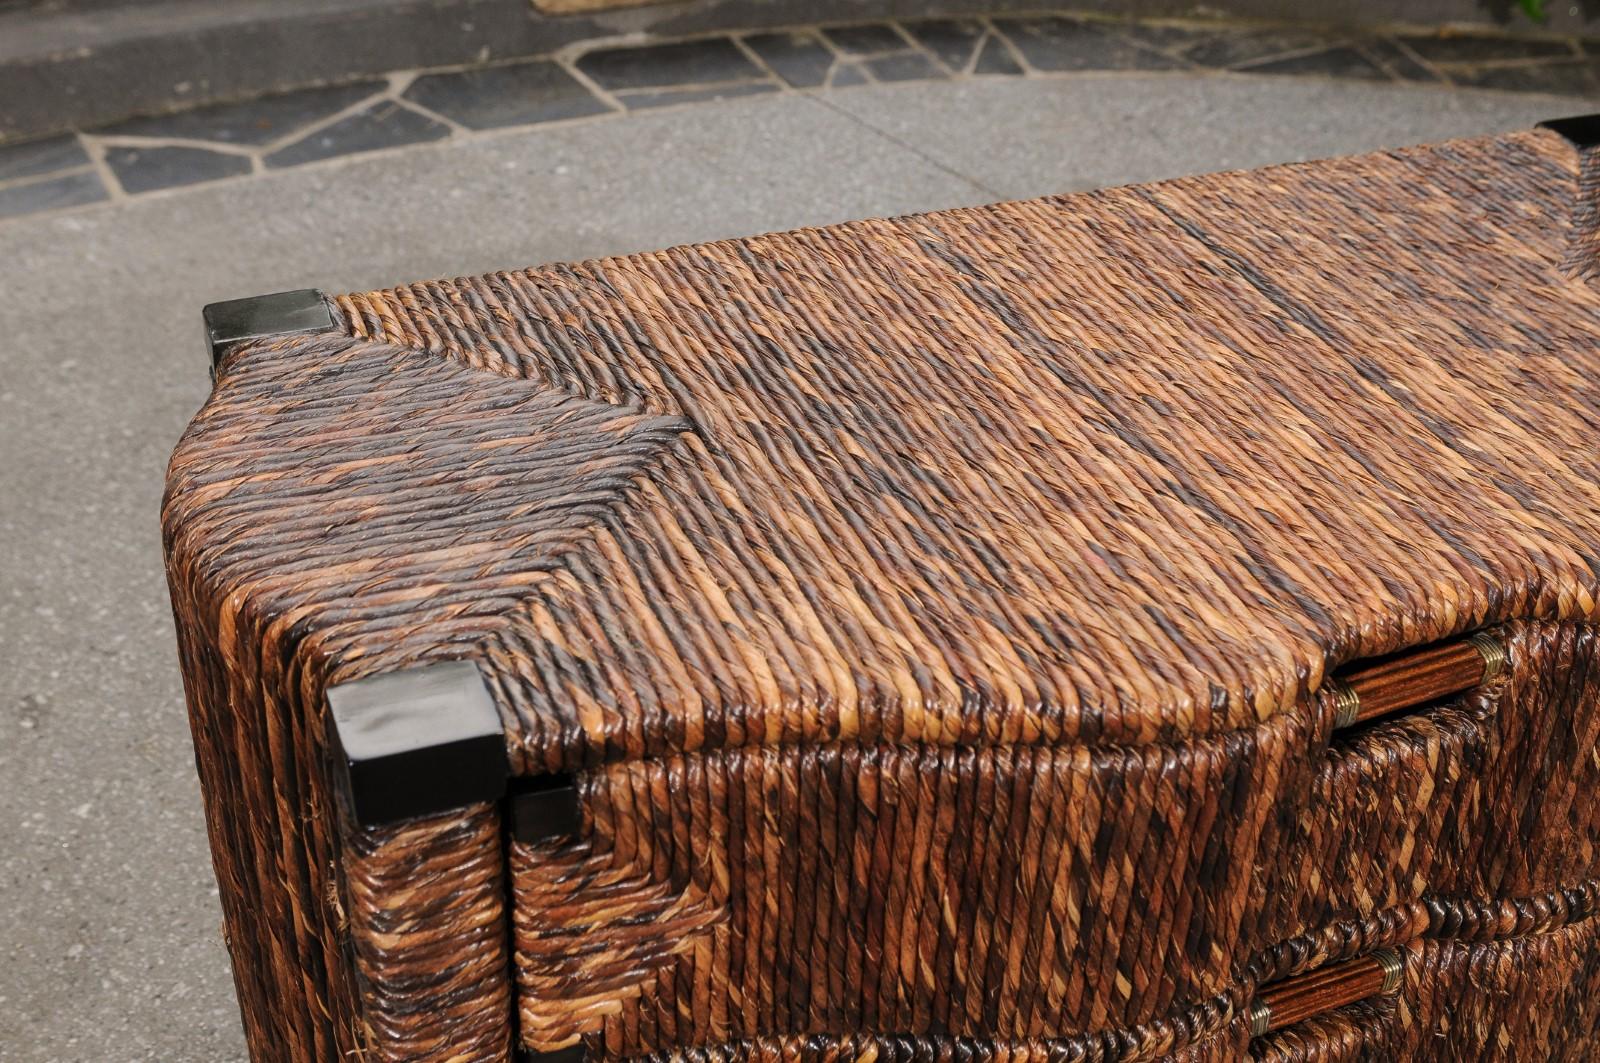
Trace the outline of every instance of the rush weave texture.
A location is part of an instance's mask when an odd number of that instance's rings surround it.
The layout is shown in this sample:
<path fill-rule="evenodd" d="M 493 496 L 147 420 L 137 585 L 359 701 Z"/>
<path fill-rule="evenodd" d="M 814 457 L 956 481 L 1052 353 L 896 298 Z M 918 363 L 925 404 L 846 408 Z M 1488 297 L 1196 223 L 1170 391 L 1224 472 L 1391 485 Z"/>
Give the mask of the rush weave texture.
<path fill-rule="evenodd" d="M 173 456 L 163 520 L 191 714 L 245 1022 L 257 1059 L 504 1059 L 511 1041 L 539 1050 L 582 1041 L 603 1058 L 1153 1059 L 1582 1058 L 1596 1047 L 1595 948 L 1590 892 L 1600 872 L 1600 676 L 1594 627 L 1600 535 L 1600 296 L 1587 279 L 1593 187 L 1579 150 L 1547 130 L 1295 166 L 785 234 L 337 297 L 335 332 L 241 345 Z M 331 780 L 327 685 L 450 657 L 479 662 L 501 712 L 514 774 L 575 773 L 584 809 L 578 836 L 535 846 L 502 842 L 493 809 L 371 832 L 349 822 Z M 1324 680 L 1337 665 L 1488 628 L 1507 640 L 1511 667 L 1489 685 L 1426 711 L 1337 736 Z M 1261 981 L 1352 954 L 1350 942 L 1407 949 L 1401 992 L 1250 1042 L 1242 1010 Z M 440 1006 L 461 1018 L 458 1046 L 439 1040 Z"/>

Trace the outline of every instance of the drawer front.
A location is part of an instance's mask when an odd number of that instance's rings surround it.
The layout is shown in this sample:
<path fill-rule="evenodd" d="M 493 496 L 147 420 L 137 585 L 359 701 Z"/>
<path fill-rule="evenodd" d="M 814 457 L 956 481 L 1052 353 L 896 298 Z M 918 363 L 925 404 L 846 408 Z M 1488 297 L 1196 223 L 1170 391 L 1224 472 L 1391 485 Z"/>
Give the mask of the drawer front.
<path fill-rule="evenodd" d="M 1431 994 L 1454 994 L 1454 966 L 1512 944 L 1484 939 L 1533 933 L 1518 904 L 1594 878 L 1600 826 L 1600 678 L 1593 627 L 1519 622 L 1494 631 L 1507 660 L 1489 681 L 1432 677 L 1451 693 L 1416 704 L 1362 688 L 1381 713 L 1363 721 L 1327 687 L 1288 715 L 1216 739 L 1121 749 L 821 747 L 728 751 L 611 766 L 578 777 L 576 829 L 567 837 L 509 845 L 520 1042 L 538 1053 L 585 1044 L 593 1057 L 623 1058 L 705 1048 L 712 1058 L 984 1057 L 1117 1059 L 1262 1058 L 1383 1058 L 1367 1040 L 1415 1037 Z M 1305 973 L 1283 967 L 1299 941 L 1370 919 L 1390 920 L 1381 947 L 1406 949 L 1407 992 L 1284 1012 L 1288 1026 L 1252 1030 L 1251 1010 L 1273 978 Z M 1453 944 L 1451 927 L 1498 903 L 1500 923 Z M 1425 994 L 1411 984 L 1431 963 L 1440 972 Z M 1576 963 L 1591 939 L 1566 928 Z M 1461 1005 L 1493 1012 L 1495 994 Z"/>
<path fill-rule="evenodd" d="M 817 1033 L 927 1034 L 1021 1040 L 1132 1026 L 1213 997 L 1228 986 L 1251 896 L 1251 862 L 1292 750 L 1304 749 L 1296 727 L 1286 718 L 1260 730 L 1207 743 L 1100 752 L 1075 749 L 943 750 L 845 747 L 748 751 L 617 766 L 582 778 L 583 826 L 575 839 L 511 848 L 522 1041 L 531 1048 L 553 1050 L 585 1035 L 608 1056 L 627 1056 L 684 1046 Z M 1201 1009 L 1186 1040 L 1220 1029 L 1228 1017 Z"/>
<path fill-rule="evenodd" d="M 1333 732 L 1300 799 L 1291 792 L 1280 808 L 1288 823 L 1280 855 L 1262 860 L 1265 923 L 1255 933 L 1264 942 L 1284 940 L 1342 918 L 1360 917 L 1428 897 L 1504 898 L 1537 895 L 1596 875 L 1600 825 L 1600 676 L 1595 627 L 1577 624 L 1513 624 L 1494 630 L 1509 652 L 1504 674 L 1461 695 L 1413 706 L 1367 724 Z"/>
<path fill-rule="evenodd" d="M 1600 1041 L 1600 922 L 1592 917 L 1570 926 L 1501 941 L 1428 940 L 1406 949 L 1405 974 L 1399 989 L 1320 1015 L 1250 1042 L 1250 1058 L 1257 1063 L 1333 1063 L 1404 1060 L 1446 1063 L 1592 1060 Z"/>

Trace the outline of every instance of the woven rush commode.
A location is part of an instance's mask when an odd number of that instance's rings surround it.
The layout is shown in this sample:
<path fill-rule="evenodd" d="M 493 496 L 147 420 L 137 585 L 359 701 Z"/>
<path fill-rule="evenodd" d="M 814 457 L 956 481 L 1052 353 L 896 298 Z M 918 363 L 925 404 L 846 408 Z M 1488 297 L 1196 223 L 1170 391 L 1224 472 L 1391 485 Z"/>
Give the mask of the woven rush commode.
<path fill-rule="evenodd" d="M 1600 322 L 1597 121 L 1579 118 L 1521 132 L 1327 161 L 790 233 L 352 295 L 293 292 L 207 308 L 216 384 L 173 455 L 162 517 L 182 665 L 243 1020 L 255 1060 L 1538 1060 L 1600 1057 Z"/>

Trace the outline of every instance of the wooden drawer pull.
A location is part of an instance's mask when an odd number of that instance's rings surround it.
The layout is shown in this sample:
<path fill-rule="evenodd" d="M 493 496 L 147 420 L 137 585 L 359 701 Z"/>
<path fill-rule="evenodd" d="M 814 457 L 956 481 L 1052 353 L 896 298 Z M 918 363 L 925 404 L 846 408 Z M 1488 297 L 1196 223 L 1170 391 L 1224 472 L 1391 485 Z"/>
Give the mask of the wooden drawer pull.
<path fill-rule="evenodd" d="M 1493 679 L 1507 667 L 1508 657 L 1504 642 L 1486 632 L 1478 632 L 1464 639 L 1428 647 L 1356 667 L 1342 675 L 1328 678 L 1326 685 L 1336 704 L 1334 727 L 1340 729 L 1464 691 Z"/>
<path fill-rule="evenodd" d="M 1391 993 L 1398 989 L 1403 971 L 1402 957 L 1396 949 L 1386 949 L 1352 961 L 1314 970 L 1262 988 L 1249 1009 L 1250 1031 L 1252 1037 L 1257 1037 L 1314 1016 L 1352 1004 L 1378 994 Z"/>

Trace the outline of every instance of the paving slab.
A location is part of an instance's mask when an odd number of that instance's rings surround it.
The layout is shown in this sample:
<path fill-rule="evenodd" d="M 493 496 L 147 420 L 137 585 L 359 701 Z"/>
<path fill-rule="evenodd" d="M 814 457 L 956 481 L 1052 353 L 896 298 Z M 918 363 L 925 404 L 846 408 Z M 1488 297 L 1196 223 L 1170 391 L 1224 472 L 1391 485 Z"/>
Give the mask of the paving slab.
<path fill-rule="evenodd" d="M 91 1060 L 226 1063 L 243 1055 L 186 723 L 160 557 L 158 510 L 166 455 L 208 388 L 198 309 L 209 301 L 307 286 L 339 291 L 786 228 L 1342 152 L 1529 125 L 1538 118 L 1585 109 L 1583 102 L 1351 82 L 1179 74 L 909 82 L 811 94 L 779 93 L 458 138 L 136 196 L 77 209 L 0 220 L 0 677 L 0 1006 L 0 1059 L 8 1063 Z"/>

